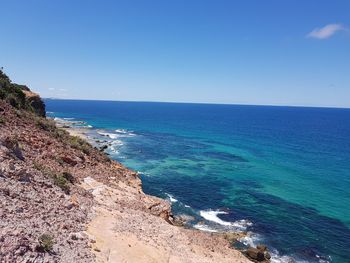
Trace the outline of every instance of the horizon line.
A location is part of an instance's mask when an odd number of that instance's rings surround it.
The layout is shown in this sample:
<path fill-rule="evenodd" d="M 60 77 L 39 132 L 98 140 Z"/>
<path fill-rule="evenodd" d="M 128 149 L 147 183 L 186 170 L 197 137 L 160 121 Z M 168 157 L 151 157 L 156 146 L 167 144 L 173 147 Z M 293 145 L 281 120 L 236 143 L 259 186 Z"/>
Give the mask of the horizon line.
<path fill-rule="evenodd" d="M 147 103 L 153 103 L 186 104 L 193 104 L 214 105 L 221 105 L 242 106 L 260 106 L 265 107 L 263 106 L 270 107 L 285 107 L 306 108 L 315 108 L 336 109 L 350 109 L 350 105 L 349 107 L 333 106 L 321 106 L 299 105 L 292 105 L 270 104 L 259 104 L 237 103 L 227 103 L 205 102 L 188 102 L 166 101 L 145 101 L 139 100 L 141 101 L 135 100 L 136 101 L 130 100 L 119 100 L 97 99 L 83 99 L 69 98 L 65 98 L 43 97 L 44 100 L 64 100 L 91 101 L 113 102 L 120 102 Z"/>

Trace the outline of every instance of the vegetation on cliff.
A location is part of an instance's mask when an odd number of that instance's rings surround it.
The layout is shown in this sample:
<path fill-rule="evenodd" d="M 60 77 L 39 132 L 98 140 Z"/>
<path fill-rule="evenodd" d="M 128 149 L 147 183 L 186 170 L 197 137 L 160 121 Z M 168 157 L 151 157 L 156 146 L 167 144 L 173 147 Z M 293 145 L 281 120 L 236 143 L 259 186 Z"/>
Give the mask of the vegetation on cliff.
<path fill-rule="evenodd" d="M 45 117 L 46 113 L 45 112 L 45 105 L 39 95 L 30 91 L 28 87 L 24 85 L 20 85 L 12 82 L 8 76 L 4 73 L 2 69 L 0 69 L 0 99 L 4 100 L 10 104 L 14 107 L 18 109 L 22 109 L 33 112 L 40 116 Z"/>

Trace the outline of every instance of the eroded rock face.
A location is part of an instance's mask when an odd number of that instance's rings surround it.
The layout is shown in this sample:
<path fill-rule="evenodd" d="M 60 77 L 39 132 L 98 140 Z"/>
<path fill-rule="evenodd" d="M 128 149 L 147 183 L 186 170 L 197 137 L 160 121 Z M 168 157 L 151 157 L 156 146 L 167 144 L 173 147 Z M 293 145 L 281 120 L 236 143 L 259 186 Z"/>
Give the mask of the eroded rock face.
<path fill-rule="evenodd" d="M 245 255 L 250 259 L 255 262 L 264 263 L 266 263 L 270 262 L 271 256 L 268 251 L 267 246 L 261 244 L 256 247 L 257 248 L 250 247 L 245 251 Z"/>
<path fill-rule="evenodd" d="M 153 200 L 156 202 L 149 207 L 148 208 L 152 214 L 160 217 L 167 221 L 169 223 L 173 225 L 174 223 L 174 218 L 171 211 L 171 207 L 170 205 L 167 201 L 159 199 L 160 200 Z"/>
<path fill-rule="evenodd" d="M 42 117 L 46 117 L 46 107 L 44 102 L 39 95 L 31 91 L 27 86 L 21 85 L 20 86 L 22 90 L 25 95 L 25 99 L 27 103 L 37 115 Z"/>

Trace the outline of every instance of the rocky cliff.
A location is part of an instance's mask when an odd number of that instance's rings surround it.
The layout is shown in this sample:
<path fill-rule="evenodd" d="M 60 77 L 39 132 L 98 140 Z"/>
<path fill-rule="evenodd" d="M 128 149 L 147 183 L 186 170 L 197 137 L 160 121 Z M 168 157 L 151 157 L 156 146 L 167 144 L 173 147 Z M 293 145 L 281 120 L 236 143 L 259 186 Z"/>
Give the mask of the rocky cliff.
<path fill-rule="evenodd" d="M 33 96 L 29 90 L 14 86 L 3 77 L 1 87 L 3 97 L 0 101 L 0 262 L 76 262 L 201 262 L 249 262 L 240 252 L 230 248 L 229 242 L 220 236 L 174 226 L 170 206 L 165 200 L 143 194 L 140 180 L 136 173 L 111 160 L 102 152 L 94 148 L 83 139 L 69 135 L 65 130 L 57 128 L 53 121 L 45 118 L 44 105 L 38 99 L 35 103 L 27 104 Z"/>
<path fill-rule="evenodd" d="M 0 69 L 0 99 L 5 101 L 14 107 L 18 109 L 34 112 L 37 116 L 45 117 L 46 114 L 45 109 L 45 105 L 43 101 L 38 94 L 33 92 L 26 86 L 13 83 L 7 75 Z"/>

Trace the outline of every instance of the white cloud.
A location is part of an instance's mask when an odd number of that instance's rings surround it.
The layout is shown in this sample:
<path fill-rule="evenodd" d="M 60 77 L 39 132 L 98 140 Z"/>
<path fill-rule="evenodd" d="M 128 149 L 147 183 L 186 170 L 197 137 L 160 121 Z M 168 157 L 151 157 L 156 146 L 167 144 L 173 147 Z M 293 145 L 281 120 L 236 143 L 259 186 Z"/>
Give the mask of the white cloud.
<path fill-rule="evenodd" d="M 55 88 L 50 87 L 49 90 L 51 91 L 55 90 Z"/>
<path fill-rule="evenodd" d="M 346 30 L 346 29 L 343 25 L 339 24 L 329 24 L 321 28 L 316 28 L 307 35 L 307 37 L 319 39 L 326 39 L 330 37 L 339 31 Z"/>

